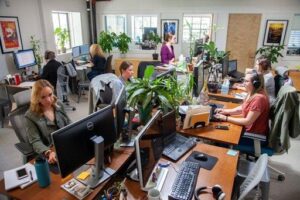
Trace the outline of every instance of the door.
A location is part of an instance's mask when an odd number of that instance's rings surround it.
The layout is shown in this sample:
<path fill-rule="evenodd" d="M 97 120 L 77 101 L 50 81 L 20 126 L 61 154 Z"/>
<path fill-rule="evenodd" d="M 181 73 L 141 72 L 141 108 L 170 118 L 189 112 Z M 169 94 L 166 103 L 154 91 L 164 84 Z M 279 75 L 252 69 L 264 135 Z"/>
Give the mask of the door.
<path fill-rule="evenodd" d="M 236 59 L 237 61 L 238 71 L 245 72 L 245 68 L 253 68 L 255 61 L 255 53 L 257 49 L 257 43 L 258 39 L 261 20 L 261 14 L 229 14 L 229 16 L 226 50 L 231 52 L 229 56 L 230 60 Z"/>

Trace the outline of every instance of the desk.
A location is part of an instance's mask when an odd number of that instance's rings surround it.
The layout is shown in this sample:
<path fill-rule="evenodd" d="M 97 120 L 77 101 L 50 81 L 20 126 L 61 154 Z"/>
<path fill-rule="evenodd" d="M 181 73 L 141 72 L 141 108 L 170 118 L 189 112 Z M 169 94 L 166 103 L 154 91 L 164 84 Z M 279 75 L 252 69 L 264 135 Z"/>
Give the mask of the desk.
<path fill-rule="evenodd" d="M 187 129 L 183 130 L 183 129 L 176 130 L 184 135 L 201 138 L 227 144 L 232 145 L 237 145 L 239 142 L 242 132 L 243 127 L 238 125 L 233 124 L 228 122 L 210 122 L 209 126 L 207 126 L 200 128 L 195 128 Z M 233 108 L 239 106 L 239 104 L 232 103 L 228 102 L 213 101 L 209 101 L 212 103 L 223 104 L 225 109 L 226 108 Z M 229 126 L 229 130 L 222 130 L 213 128 L 218 124 L 225 125 Z"/>
<path fill-rule="evenodd" d="M 0 185 L 0 192 L 8 193 L 8 194 L 20 199 L 40 200 L 47 199 L 62 199 L 75 200 L 76 198 L 64 190 L 60 188 L 60 185 L 63 184 L 62 180 L 59 174 L 55 174 L 51 173 L 51 185 L 44 189 L 39 187 L 38 183 L 33 184 L 27 188 L 22 190 L 17 188 L 8 192 L 5 192 L 4 185 L 4 180 L 1 180 Z M 120 169 L 132 154 L 134 149 L 132 148 L 122 148 L 119 150 L 114 150 L 112 158 L 112 163 L 107 166 L 117 171 Z M 85 200 L 92 199 L 94 198 L 105 185 L 108 181 L 103 182 L 101 185 L 94 189 L 94 192 L 89 195 Z"/>
<path fill-rule="evenodd" d="M 296 88 L 297 92 L 300 92 L 300 71 L 296 70 L 290 70 L 289 73 L 289 75 L 293 82 L 294 87 Z"/>
<path fill-rule="evenodd" d="M 235 94 L 243 93 L 246 91 L 235 89 L 230 89 L 228 94 L 221 94 L 221 92 L 219 89 L 217 93 L 210 93 L 210 92 L 208 93 L 209 97 L 213 98 L 214 99 L 222 101 L 226 101 L 236 103 L 240 103 L 244 100 L 243 99 L 237 98 L 236 99 Z"/>
<path fill-rule="evenodd" d="M 228 149 L 205 144 L 197 144 L 193 150 L 202 152 L 218 158 L 218 161 L 212 170 L 208 170 L 201 168 L 199 174 L 197 182 L 196 188 L 202 186 L 212 186 L 218 184 L 223 188 L 223 190 L 226 194 L 226 198 L 227 200 L 231 199 L 231 195 L 233 188 L 234 180 L 236 173 L 238 159 L 238 155 L 232 156 L 227 155 Z M 125 185 L 128 192 L 128 199 L 146 199 L 147 193 L 142 191 L 140 188 L 139 182 L 135 182 L 126 178 Z M 169 171 L 161 192 L 161 198 L 164 200 L 168 199 L 168 195 L 170 192 L 174 181 L 176 177 L 176 173 L 173 167 L 169 167 Z M 189 156 L 190 152 L 180 159 L 177 163 L 172 165 L 178 168 L 183 161 Z M 201 194 L 201 200 L 206 199 L 213 199 L 211 194 Z"/>
<path fill-rule="evenodd" d="M 34 83 L 36 82 L 34 81 L 24 81 L 26 82 L 22 82 L 18 85 L 16 86 L 21 87 L 27 87 L 32 88 Z"/>

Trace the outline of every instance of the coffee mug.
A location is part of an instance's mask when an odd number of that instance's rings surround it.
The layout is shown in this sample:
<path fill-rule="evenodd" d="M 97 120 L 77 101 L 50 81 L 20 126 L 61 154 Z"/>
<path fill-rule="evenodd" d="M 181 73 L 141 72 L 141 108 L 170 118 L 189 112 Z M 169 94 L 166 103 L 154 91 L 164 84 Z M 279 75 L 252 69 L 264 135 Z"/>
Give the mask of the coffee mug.
<path fill-rule="evenodd" d="M 150 189 L 148 192 L 148 200 L 160 200 L 160 191 L 156 189 Z"/>

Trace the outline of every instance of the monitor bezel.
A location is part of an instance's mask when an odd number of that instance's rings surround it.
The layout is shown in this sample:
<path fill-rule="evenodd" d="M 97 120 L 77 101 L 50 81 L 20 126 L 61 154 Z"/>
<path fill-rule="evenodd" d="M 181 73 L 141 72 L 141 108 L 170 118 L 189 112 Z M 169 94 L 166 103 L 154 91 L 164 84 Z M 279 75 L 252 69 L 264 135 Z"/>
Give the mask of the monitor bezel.
<path fill-rule="evenodd" d="M 14 61 L 17 69 L 19 70 L 24 69 L 28 67 L 30 67 L 36 65 L 37 65 L 36 59 L 34 53 L 33 49 L 28 49 L 24 50 L 21 50 L 13 53 Z M 32 52 L 34 60 L 34 61 L 35 62 L 24 65 L 20 65 L 17 55 L 22 53 L 26 53 L 24 52 Z"/>

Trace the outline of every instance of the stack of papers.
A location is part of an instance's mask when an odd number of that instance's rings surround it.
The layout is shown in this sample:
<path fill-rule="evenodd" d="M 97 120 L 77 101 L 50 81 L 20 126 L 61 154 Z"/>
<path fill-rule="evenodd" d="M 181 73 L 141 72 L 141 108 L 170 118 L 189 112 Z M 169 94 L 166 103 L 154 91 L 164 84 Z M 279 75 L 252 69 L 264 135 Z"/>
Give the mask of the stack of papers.
<path fill-rule="evenodd" d="M 4 171 L 4 176 L 5 190 L 9 190 L 14 188 L 19 187 L 22 189 L 37 181 L 37 178 L 35 168 L 31 163 L 28 163 L 24 165 L 10 170 Z M 27 172 L 28 176 L 24 178 L 20 179 L 18 179 L 17 174 L 17 170 L 23 169 L 21 168 L 25 168 Z"/>

